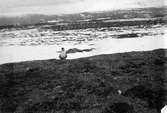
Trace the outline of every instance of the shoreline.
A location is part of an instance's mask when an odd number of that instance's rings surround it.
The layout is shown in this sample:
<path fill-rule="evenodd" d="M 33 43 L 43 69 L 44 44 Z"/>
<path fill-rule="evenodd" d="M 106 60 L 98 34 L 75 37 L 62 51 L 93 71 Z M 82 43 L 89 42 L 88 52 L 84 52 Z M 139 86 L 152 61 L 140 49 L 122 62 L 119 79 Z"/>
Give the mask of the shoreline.
<path fill-rule="evenodd" d="M 124 54 L 130 54 L 141 53 L 145 53 L 155 51 L 159 51 L 160 50 L 164 51 L 164 54 L 166 52 L 165 56 L 166 55 L 167 57 L 167 47 L 166 49 L 164 48 L 156 48 L 158 49 L 154 49 L 139 51 L 131 51 L 123 52 L 109 53 L 107 54 L 103 53 L 105 54 L 100 54 L 96 55 L 88 56 L 76 58 L 66 59 L 66 61 L 78 60 L 83 59 L 90 59 L 95 57 L 106 56 L 121 54 L 121 55 Z M 62 61 L 60 59 L 52 58 L 48 59 L 43 59 L 29 60 L 25 61 L 11 62 L 0 64 L 0 66 L 8 64 L 17 64 L 24 63 L 33 62 L 31 63 L 35 62 L 39 62 L 37 61 L 42 62 L 53 60 L 60 61 Z M 69 54 L 74 54 L 74 53 L 69 53 L 68 55 L 69 57 Z M 89 52 L 84 52 L 87 53 Z M 75 53 L 75 55 L 76 54 L 78 53 Z M 78 50 L 80 50 L 79 48 Z M 79 53 L 81 52 L 77 52 Z"/>
<path fill-rule="evenodd" d="M 154 37 L 150 36 L 146 36 L 141 38 L 131 38 L 119 39 L 107 38 L 103 40 L 91 41 L 88 43 L 83 44 L 79 45 L 63 44 L 65 45 L 58 45 L 42 46 L 44 45 L 38 46 L 17 46 L 1 47 L 0 50 L 0 64 L 25 61 L 39 60 L 54 59 L 58 59 L 58 55 L 59 55 L 58 51 L 59 51 L 61 47 L 63 47 L 67 50 L 74 48 L 80 49 L 81 50 L 95 48 L 91 51 L 85 52 L 79 52 L 71 54 L 68 55 L 68 59 L 74 59 L 92 56 L 103 54 L 108 54 L 121 53 L 135 51 L 148 51 L 156 49 L 167 49 L 167 44 L 165 44 L 166 40 L 166 35 L 167 34 Z"/>

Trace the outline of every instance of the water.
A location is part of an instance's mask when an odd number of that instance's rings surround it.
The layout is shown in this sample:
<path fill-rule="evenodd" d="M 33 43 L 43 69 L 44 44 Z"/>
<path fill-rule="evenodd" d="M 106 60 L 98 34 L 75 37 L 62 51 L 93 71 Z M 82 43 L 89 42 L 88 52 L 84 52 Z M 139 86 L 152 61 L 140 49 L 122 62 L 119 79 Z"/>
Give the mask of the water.
<path fill-rule="evenodd" d="M 144 51 L 157 49 L 162 48 L 167 48 L 167 45 L 165 44 L 167 35 L 167 25 L 154 25 L 152 26 L 145 26 L 139 27 L 135 26 L 131 27 L 118 27 L 91 29 L 87 29 L 60 31 L 55 31 L 47 29 L 48 30 L 38 28 L 25 30 L 15 30 L 17 29 L 10 30 L 0 31 L 0 64 L 8 63 L 13 62 L 27 61 L 36 60 L 51 59 L 53 58 L 58 59 L 58 51 L 63 47 L 67 50 L 73 48 L 83 49 L 87 49 L 94 48 L 91 52 L 84 52 L 78 53 L 68 54 L 68 59 L 72 59 L 97 55 L 104 54 L 120 53 L 124 52 L 137 51 Z M 132 36 L 127 34 L 134 34 Z"/>

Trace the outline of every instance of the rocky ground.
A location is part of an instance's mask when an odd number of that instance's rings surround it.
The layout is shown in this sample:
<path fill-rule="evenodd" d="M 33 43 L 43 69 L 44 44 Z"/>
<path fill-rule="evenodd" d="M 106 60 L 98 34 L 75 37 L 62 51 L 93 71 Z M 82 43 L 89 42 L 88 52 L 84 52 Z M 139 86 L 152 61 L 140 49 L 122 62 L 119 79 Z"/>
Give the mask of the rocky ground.
<path fill-rule="evenodd" d="M 165 95 L 167 90 L 165 86 L 167 82 L 166 72 L 167 60 L 165 53 L 167 50 L 160 49 L 152 51 L 144 52 L 137 52 L 123 53 L 108 55 L 103 55 L 71 60 L 62 61 L 53 59 L 41 61 L 35 61 L 16 63 L 5 64 L 0 66 L 0 112 L 5 113 L 5 112 L 10 113 L 16 112 L 21 113 L 91 113 L 159 113 L 161 108 L 167 103 Z"/>

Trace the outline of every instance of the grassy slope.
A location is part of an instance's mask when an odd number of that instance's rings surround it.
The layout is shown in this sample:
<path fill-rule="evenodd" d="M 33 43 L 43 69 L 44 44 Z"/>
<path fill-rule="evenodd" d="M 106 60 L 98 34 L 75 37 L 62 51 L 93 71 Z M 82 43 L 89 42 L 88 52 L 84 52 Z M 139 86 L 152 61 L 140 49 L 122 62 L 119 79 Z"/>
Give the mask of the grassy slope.
<path fill-rule="evenodd" d="M 156 51 L 144 52 L 137 52 L 125 53 L 109 55 L 103 55 L 86 58 L 72 60 L 62 61 L 53 59 L 44 61 L 36 61 L 17 63 L 9 64 L 5 64 L 0 66 L 0 112 L 15 112 L 13 111 L 30 113 L 39 112 L 45 112 L 52 113 L 50 112 L 61 113 L 127 113 L 158 113 L 158 111 L 165 103 L 166 82 L 167 78 L 165 77 L 166 71 L 165 71 L 167 59 L 165 56 L 165 50 L 154 50 Z M 123 93 L 118 94 L 118 89 Z"/>

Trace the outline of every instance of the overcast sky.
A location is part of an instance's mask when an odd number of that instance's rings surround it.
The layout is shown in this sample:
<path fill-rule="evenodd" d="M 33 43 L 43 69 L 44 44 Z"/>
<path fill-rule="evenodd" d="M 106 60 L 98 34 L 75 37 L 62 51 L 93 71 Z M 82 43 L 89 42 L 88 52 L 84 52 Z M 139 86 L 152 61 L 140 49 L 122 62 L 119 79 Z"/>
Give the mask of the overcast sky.
<path fill-rule="evenodd" d="M 11 16 L 15 15 L 30 14 L 59 14 L 76 13 L 88 11 L 98 11 L 109 10 L 118 9 L 131 8 L 150 7 L 157 7 L 162 6 L 167 3 L 166 0 L 0 0 L 0 16 L 5 15 Z"/>

